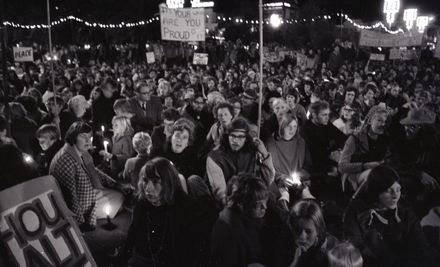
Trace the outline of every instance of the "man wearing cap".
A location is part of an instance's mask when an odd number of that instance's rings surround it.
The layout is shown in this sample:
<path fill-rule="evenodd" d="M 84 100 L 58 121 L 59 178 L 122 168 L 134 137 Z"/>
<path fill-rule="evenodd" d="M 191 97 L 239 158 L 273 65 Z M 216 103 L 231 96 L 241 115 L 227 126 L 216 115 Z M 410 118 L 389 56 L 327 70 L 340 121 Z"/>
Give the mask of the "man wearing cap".
<path fill-rule="evenodd" d="M 391 145 L 389 151 L 390 164 L 398 171 L 402 181 L 403 190 L 407 200 L 415 200 L 415 198 L 421 199 L 422 195 L 432 195 L 440 189 L 439 183 L 440 169 L 439 163 L 440 153 L 440 144 L 439 135 L 434 127 L 435 115 L 426 109 L 422 108 L 410 110 L 406 117 L 399 122 L 403 127 L 404 133 L 397 137 Z M 425 203 L 422 207 L 427 207 Z"/>
<path fill-rule="evenodd" d="M 238 117 L 231 122 L 222 136 L 219 148 L 210 152 L 208 156 L 206 164 L 207 170 L 207 177 L 210 185 L 211 191 L 214 195 L 215 200 L 223 204 L 225 200 L 225 196 L 226 186 L 231 177 L 239 173 L 250 173 L 259 176 L 269 185 L 273 182 L 275 173 L 271 155 L 267 150 L 262 141 L 256 138 L 254 140 L 249 134 L 249 127 L 248 123 L 245 119 Z"/>

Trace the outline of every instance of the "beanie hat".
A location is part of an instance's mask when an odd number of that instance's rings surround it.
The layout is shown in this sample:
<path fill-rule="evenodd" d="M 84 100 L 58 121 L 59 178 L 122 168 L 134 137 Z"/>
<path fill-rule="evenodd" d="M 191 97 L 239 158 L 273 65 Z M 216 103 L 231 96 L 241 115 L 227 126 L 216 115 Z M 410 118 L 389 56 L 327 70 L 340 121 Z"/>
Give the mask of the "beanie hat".
<path fill-rule="evenodd" d="M 248 133 L 250 129 L 249 124 L 246 119 L 245 119 L 241 117 L 238 117 L 231 121 L 231 122 L 228 127 L 228 133 L 230 133 L 233 131 L 241 131 L 247 133 Z"/>
<path fill-rule="evenodd" d="M 375 203 L 378 199 L 379 195 L 387 191 L 395 182 L 399 181 L 399 176 L 397 172 L 392 168 L 384 165 L 380 165 L 372 169 L 367 178 L 365 193 L 365 198 L 371 203 L 369 204 Z"/>

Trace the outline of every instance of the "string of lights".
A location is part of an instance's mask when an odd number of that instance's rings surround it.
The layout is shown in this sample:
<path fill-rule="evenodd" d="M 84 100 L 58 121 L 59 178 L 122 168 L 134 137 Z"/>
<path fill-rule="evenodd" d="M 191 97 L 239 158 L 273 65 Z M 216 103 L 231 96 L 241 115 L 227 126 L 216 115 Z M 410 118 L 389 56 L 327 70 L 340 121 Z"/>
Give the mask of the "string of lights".
<path fill-rule="evenodd" d="M 344 19 L 357 28 L 363 30 L 363 29 L 367 30 L 380 28 L 388 33 L 393 34 L 404 33 L 403 29 L 391 30 L 381 22 L 378 22 L 372 25 L 362 25 L 357 23 L 346 14 L 341 13 L 337 13 L 336 16 L 326 15 L 320 16 L 316 16 L 310 19 L 295 19 L 281 20 L 281 24 L 287 24 L 310 23 L 323 20 L 330 20 L 334 17 L 339 17 Z M 86 21 L 86 20 L 73 16 L 67 16 L 69 17 L 62 18 L 52 22 L 51 27 L 56 26 L 69 21 L 75 21 L 83 24 L 89 27 L 108 29 L 116 29 L 136 27 L 150 24 L 160 20 L 158 16 L 149 19 L 131 23 L 132 22 L 122 22 L 115 24 L 106 24 Z M 22 24 L 8 21 L 4 21 L 3 26 L 10 26 L 15 28 L 30 29 L 48 29 L 48 24 Z M 259 25 L 259 20 L 250 20 L 237 17 L 217 16 L 217 20 L 220 22 L 224 22 L 231 21 L 239 24 L 243 23 L 253 25 Z M 269 18 L 263 22 L 266 24 L 270 23 Z M 209 18 L 208 14 L 206 18 Z"/>

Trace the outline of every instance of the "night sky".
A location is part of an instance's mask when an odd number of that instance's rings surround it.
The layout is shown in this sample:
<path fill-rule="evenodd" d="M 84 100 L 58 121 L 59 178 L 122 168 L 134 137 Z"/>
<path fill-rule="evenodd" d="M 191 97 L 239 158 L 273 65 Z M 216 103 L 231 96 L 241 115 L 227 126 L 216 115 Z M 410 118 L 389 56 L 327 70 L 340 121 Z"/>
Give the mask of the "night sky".
<path fill-rule="evenodd" d="M 157 5 L 165 0 L 55 0 L 51 0 L 52 12 L 52 16 L 54 19 L 62 16 L 73 15 L 104 22 L 119 20 L 134 20 L 148 18 L 158 11 Z M 299 0 L 300 5 L 311 1 L 315 2 L 325 10 L 336 12 L 342 9 L 346 13 L 356 19 L 362 19 L 368 22 L 378 20 L 383 18 L 382 10 L 383 0 Z M 6 19 L 10 20 L 19 21 L 23 23 L 40 23 L 45 20 L 46 0 L 24 0 L 4 1 L 6 6 L 5 15 Z M 214 0 L 216 4 L 215 10 L 221 13 L 239 15 L 241 12 L 250 14 L 253 9 L 256 15 L 258 0 Z M 440 0 L 401 0 L 401 8 L 416 7 L 424 14 L 436 15 L 440 20 Z M 265 2 L 276 2 L 279 0 L 267 0 Z M 55 6 L 59 7 L 55 11 Z"/>

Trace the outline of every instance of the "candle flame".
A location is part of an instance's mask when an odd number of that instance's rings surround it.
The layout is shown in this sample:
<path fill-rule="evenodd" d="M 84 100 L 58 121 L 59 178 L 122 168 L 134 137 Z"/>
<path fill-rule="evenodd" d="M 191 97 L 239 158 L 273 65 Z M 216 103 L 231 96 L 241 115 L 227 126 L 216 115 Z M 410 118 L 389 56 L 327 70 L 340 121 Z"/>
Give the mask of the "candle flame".
<path fill-rule="evenodd" d="M 104 212 L 108 217 L 110 214 L 111 210 L 111 206 L 108 204 L 107 203 L 104 207 Z"/>
<path fill-rule="evenodd" d="M 299 177 L 298 173 L 295 172 L 291 174 L 289 181 L 290 182 L 294 185 L 299 185 L 301 184 L 300 175 Z"/>

